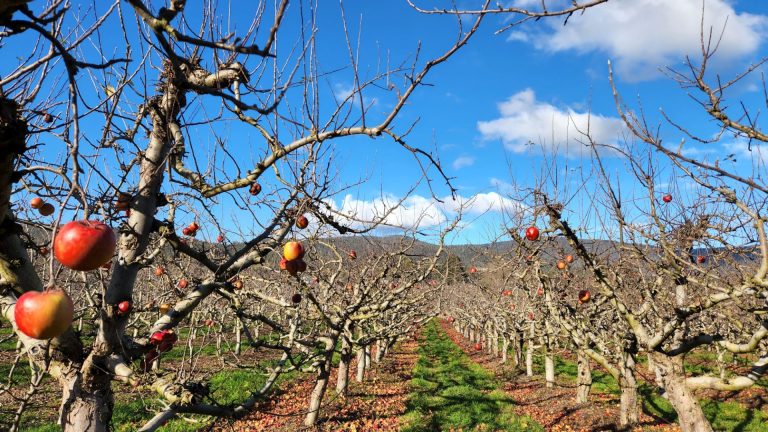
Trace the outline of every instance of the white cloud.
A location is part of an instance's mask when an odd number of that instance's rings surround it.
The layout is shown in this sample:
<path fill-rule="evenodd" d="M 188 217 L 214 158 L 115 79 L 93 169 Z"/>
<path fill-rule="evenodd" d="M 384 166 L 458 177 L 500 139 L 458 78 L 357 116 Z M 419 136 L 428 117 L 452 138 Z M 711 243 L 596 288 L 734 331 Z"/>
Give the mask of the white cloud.
<path fill-rule="evenodd" d="M 554 52 L 573 50 L 581 52 L 596 51 L 605 53 L 616 61 L 618 72 L 626 79 L 648 79 L 656 76 L 658 67 L 683 62 L 686 55 L 697 58 L 700 54 L 702 0 L 626 0 L 608 2 L 571 17 L 565 26 L 561 20 L 547 20 L 548 29 L 535 28 L 527 33 L 526 38 L 514 32 L 508 37 L 512 40 L 528 40 L 538 48 Z M 768 17 L 746 13 L 737 13 L 728 0 L 707 0 L 704 5 L 704 30 L 706 39 L 711 28 L 713 35 L 712 40 L 714 45 L 724 28 L 724 33 L 714 61 L 726 63 L 756 51 L 765 35 Z"/>
<path fill-rule="evenodd" d="M 761 143 L 753 142 L 751 146 L 744 140 L 733 141 L 735 142 L 723 143 L 722 145 L 727 154 L 732 154 L 735 160 L 742 159 L 763 164 L 768 164 L 768 150 Z M 725 160 L 731 159 L 730 157 Z"/>
<path fill-rule="evenodd" d="M 498 105 L 501 117 L 494 120 L 478 122 L 478 128 L 484 139 L 500 139 L 508 150 L 518 153 L 523 153 L 534 147 L 542 148 L 549 152 L 553 152 L 570 157 L 587 156 L 590 152 L 583 133 L 589 132 L 595 142 L 599 144 L 616 144 L 624 128 L 621 119 L 582 112 L 577 112 L 570 108 L 561 109 L 550 104 L 537 101 L 533 89 L 527 89 L 512 96 Z"/>
<path fill-rule="evenodd" d="M 399 199 L 393 195 L 388 195 L 370 200 L 360 200 L 348 194 L 338 203 L 334 200 L 325 201 L 335 213 L 334 218 L 340 223 L 357 228 L 362 228 L 373 222 L 383 218 L 383 224 L 392 227 L 402 227 L 408 229 L 426 229 L 438 227 L 454 217 L 460 210 L 467 215 L 478 215 L 490 212 L 519 212 L 525 208 L 523 204 L 505 197 L 495 192 L 479 193 L 469 197 L 458 196 L 454 199 L 451 195 L 440 199 L 441 202 L 433 198 L 414 195 L 407 197 L 399 207 Z"/>
<path fill-rule="evenodd" d="M 350 98 L 347 102 L 350 102 L 354 105 L 359 105 L 360 101 L 360 95 L 356 94 L 354 85 L 349 84 L 335 83 L 333 89 L 334 96 L 339 104 Z M 363 95 L 363 102 L 367 108 L 378 104 L 378 99 L 374 97 L 373 98 Z"/>
<path fill-rule="evenodd" d="M 457 170 L 463 168 L 463 167 L 472 166 L 476 160 L 472 157 L 468 156 L 460 156 L 454 160 L 452 164 L 453 168 Z"/>

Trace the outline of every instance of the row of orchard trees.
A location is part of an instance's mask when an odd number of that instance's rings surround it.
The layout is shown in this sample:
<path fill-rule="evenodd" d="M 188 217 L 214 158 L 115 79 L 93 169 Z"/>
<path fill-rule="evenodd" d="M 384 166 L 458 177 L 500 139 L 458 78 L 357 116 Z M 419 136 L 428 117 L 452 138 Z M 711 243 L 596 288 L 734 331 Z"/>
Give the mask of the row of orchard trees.
<path fill-rule="evenodd" d="M 615 86 L 617 107 L 633 139 L 623 147 L 607 148 L 592 141 L 587 130 L 583 138 L 594 149 L 591 167 L 575 188 L 589 192 L 590 200 L 581 200 L 551 177 L 543 177 L 535 190 L 521 191 L 516 197 L 527 205 L 526 210 L 510 217 L 509 231 L 514 241 L 512 254 L 490 258 L 493 272 L 476 278 L 475 283 L 455 289 L 448 311 L 461 333 L 490 350 L 498 351 L 498 337 L 503 347 L 514 345 L 517 364 L 521 365 L 523 352 L 528 375 L 532 374 L 532 351 L 543 350 L 546 385 L 554 385 L 554 352 L 567 346 L 578 363 L 577 401 L 586 402 L 591 384 L 590 359 L 612 375 L 621 387 L 621 426 L 629 426 L 638 421 L 638 359 L 643 356 L 660 392 L 676 410 L 682 431 L 712 431 L 695 394 L 698 389 L 736 391 L 753 386 L 768 371 L 768 239 L 766 232 L 768 193 L 764 163 L 756 161 L 754 171 L 746 174 L 723 168 L 720 163 L 699 161 L 662 145 L 658 130 L 623 104 Z M 709 84 L 704 75 L 713 52 L 704 42 L 701 63 L 689 63 L 689 74 L 674 74 L 683 87 L 697 89 L 703 111 L 720 124 L 720 135 L 747 140 L 755 147 L 768 143 L 768 137 L 755 119 L 758 109 L 733 112 L 725 104 L 727 90 L 746 75 Z M 716 357 L 718 368 L 712 374 L 692 375 L 684 369 L 686 356 L 704 352 Z M 619 184 L 606 168 L 605 150 L 621 155 L 636 184 Z M 725 355 L 741 356 L 751 363 L 748 368 L 725 367 Z M 536 226 L 542 234 L 536 242 L 523 237 L 527 227 Z M 483 302 L 466 309 L 460 303 L 469 294 Z M 607 236 L 601 240 L 585 240 L 585 234 L 597 229 Z M 677 127 L 694 140 L 696 132 Z M 543 172 L 560 172 L 554 164 Z M 669 164 L 672 173 L 657 168 Z M 660 187 L 668 177 L 673 182 Z"/>
<path fill-rule="evenodd" d="M 350 62 L 338 68 L 320 58 L 318 15 L 325 2 L 276 0 L 260 2 L 204 2 L 193 6 L 182 0 L 151 2 L 139 0 L 34 2 L 19 0 L 0 3 L 0 37 L 7 60 L 0 67 L 0 298 L 4 318 L 17 329 L 13 307 L 21 294 L 58 286 L 68 292 L 75 305 L 75 326 L 52 340 L 34 340 L 17 331 L 20 347 L 37 372 L 27 395 L 34 394 L 42 376 L 50 375 L 61 390 L 59 423 L 65 431 L 101 431 L 110 429 L 115 393 L 124 384 L 152 388 L 167 401 L 167 407 L 141 429 L 152 430 L 179 413 L 200 413 L 225 417 L 241 417 L 286 369 L 313 369 L 318 375 L 305 422 L 313 424 L 327 386 L 332 353 L 340 349 L 342 361 L 338 390 L 344 393 L 351 357 L 373 345 L 386 346 L 434 310 L 428 301 L 442 281 L 433 274 L 439 253 L 415 257 L 407 240 L 352 264 L 345 251 L 321 244 L 330 235 L 363 233 L 387 219 L 387 213 L 366 221 L 335 213 L 327 201 L 349 188 L 336 177 L 337 139 L 357 136 L 388 141 L 426 175 L 445 179 L 438 157 L 406 137 L 411 127 L 395 122 L 432 69 L 446 62 L 474 36 L 486 13 L 515 13 L 522 23 L 533 17 L 564 16 L 606 1 L 573 2 L 560 11 L 542 2 L 541 10 L 489 7 L 487 0 L 465 20 L 456 14 L 457 38 L 451 41 L 430 41 L 430 51 L 444 50 L 433 58 L 422 58 L 419 44 L 408 63 L 380 59 L 381 69 L 360 71 L 358 47 L 338 5 L 338 29 L 348 42 L 332 49 L 345 51 Z M 255 389 L 242 405 L 222 405 L 205 397 L 204 385 L 191 385 L 193 375 L 178 373 L 171 379 L 154 374 L 165 351 L 177 342 L 179 326 L 191 326 L 193 335 L 202 326 L 236 331 L 236 341 L 277 354 L 279 361 L 263 388 Z M 75 273 L 61 267 L 50 253 L 59 226 L 69 220 L 100 220 L 118 231 L 117 251 L 108 269 Z M 307 271 L 290 276 L 277 270 L 283 244 L 294 239 L 305 241 Z M 342 95 L 327 88 L 329 77 L 355 82 L 351 92 Z M 385 113 L 373 113 L 368 95 L 389 102 Z M 29 398 L 23 396 L 10 429 L 17 430 Z M 304 233 L 293 228 L 305 214 L 313 227 Z M 33 212 L 28 205 L 35 197 L 50 205 Z M 216 246 L 195 238 L 218 239 Z"/>

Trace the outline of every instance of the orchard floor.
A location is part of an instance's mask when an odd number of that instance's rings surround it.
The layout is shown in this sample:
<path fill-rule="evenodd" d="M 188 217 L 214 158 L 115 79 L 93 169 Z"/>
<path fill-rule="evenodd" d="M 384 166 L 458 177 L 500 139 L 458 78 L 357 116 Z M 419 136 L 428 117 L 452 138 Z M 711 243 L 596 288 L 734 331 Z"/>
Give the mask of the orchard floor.
<path fill-rule="evenodd" d="M 274 398 L 256 407 L 247 417 L 233 422 L 219 421 L 212 430 L 217 432 L 262 431 L 287 432 L 304 431 L 361 432 L 370 431 L 400 431 L 400 418 L 405 412 L 410 389 L 411 372 L 418 357 L 416 353 L 418 345 L 414 340 L 407 340 L 398 344 L 395 349 L 378 364 L 374 364 L 367 374 L 365 382 L 361 383 L 354 382 L 354 374 L 356 365 L 353 361 L 350 373 L 350 387 L 346 398 L 335 396 L 336 368 L 333 369 L 321 410 L 318 425 L 310 428 L 303 426 L 305 411 L 314 381 L 312 376 L 303 377 L 285 385 Z"/>
<path fill-rule="evenodd" d="M 548 389 L 540 377 L 529 377 L 514 374 L 510 367 L 501 365 L 499 359 L 485 353 L 474 350 L 471 343 L 446 322 L 441 322 L 442 328 L 455 343 L 476 362 L 495 373 L 502 388 L 514 401 L 516 414 L 527 415 L 542 425 L 548 431 L 566 432 L 609 431 L 618 430 L 619 408 L 618 396 L 612 394 L 594 393 L 590 394 L 590 401 L 586 404 L 578 404 L 574 403 L 576 391 L 574 386 L 563 383 Z M 634 431 L 680 431 L 676 424 L 669 424 L 662 419 L 656 419 L 641 412 L 641 424 Z"/>

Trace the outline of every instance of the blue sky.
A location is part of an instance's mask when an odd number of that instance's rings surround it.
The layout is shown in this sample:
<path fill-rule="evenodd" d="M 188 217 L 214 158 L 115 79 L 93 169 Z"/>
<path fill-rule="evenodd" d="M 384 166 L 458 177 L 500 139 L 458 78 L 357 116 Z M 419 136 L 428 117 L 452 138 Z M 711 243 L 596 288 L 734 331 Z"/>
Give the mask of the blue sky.
<path fill-rule="evenodd" d="M 392 126 L 400 134 L 419 121 L 407 137 L 408 144 L 436 152 L 458 192 L 460 201 L 471 202 L 461 231 L 451 239 L 456 243 L 488 241 L 502 232 L 503 210 L 514 213 L 526 206 L 506 197 L 511 184 L 528 187 L 540 179 L 552 157 L 558 164 L 563 188 L 573 195 L 579 171 L 588 176 L 590 162 L 575 139 L 575 125 L 583 127 L 589 117 L 593 136 L 600 142 L 615 143 L 622 132 L 607 77 L 607 61 L 613 62 L 616 79 L 625 100 L 636 109 L 641 104 L 651 124 L 661 124 L 661 136 L 676 147 L 684 135 L 661 121 L 660 108 L 701 136 L 710 136 L 717 130 L 685 91 L 658 70 L 664 66 L 681 67 L 686 55 L 698 59 L 701 0 L 615 0 L 572 17 L 566 26 L 560 18 L 527 23 L 500 34 L 493 33 L 507 23 L 509 18 L 490 16 L 467 47 L 431 73 Z M 359 37 L 359 66 L 364 79 L 387 66 L 411 62 L 421 40 L 420 64 L 448 48 L 457 37 L 455 17 L 418 14 L 404 0 L 346 1 L 344 12 L 356 51 Z M 419 176 L 419 168 L 411 156 L 386 138 L 372 139 L 365 137 L 340 140 L 332 144 L 340 185 L 361 183 L 330 199 L 335 208 L 365 217 L 405 196 Z M 720 74 L 727 79 L 767 54 L 768 2 L 760 0 L 705 0 L 704 22 L 718 33 L 728 18 L 720 48 L 709 69 L 709 77 Z M 332 96 L 345 97 L 354 86 L 338 2 L 321 2 L 318 15 L 317 52 L 322 72 L 336 71 L 320 80 L 325 94 L 320 104 L 327 110 L 333 105 Z M 401 209 L 390 215 L 390 222 L 437 229 L 454 214 L 456 203 L 446 199 L 443 204 L 435 202 L 425 182 L 420 183 Z M 714 144 L 685 143 L 685 153 L 715 161 L 743 173 L 762 158 L 755 152 L 748 152 L 744 143 L 726 137 Z M 255 130 L 231 124 L 216 131 L 236 155 L 241 169 L 249 169 L 264 146 Z M 224 231 L 250 230 L 237 198 L 226 198 L 209 207 Z M 762 67 L 728 92 L 729 107 L 741 103 L 757 112 L 761 107 L 760 75 Z M 364 103 L 370 106 L 369 119 L 376 120 L 395 104 L 395 91 L 372 89 L 364 91 Z M 277 45 L 282 56 L 292 49 L 298 27 L 299 2 L 292 2 Z M 255 4 L 233 1 L 227 30 L 244 30 Z M 605 164 L 626 191 L 636 191 L 625 160 L 608 156 Z M 215 150 L 215 138 L 199 128 L 189 137 L 202 161 Z M 573 201 L 572 210 L 587 212 L 592 184 Z M 80 75 L 96 88 L 112 81 L 109 74 Z M 433 169 L 434 194 L 448 198 L 449 192 Z M 103 124 L 91 119 L 84 126 L 84 133 L 99 136 Z M 206 213 L 192 207 L 187 215 L 181 214 L 178 226 Z M 119 35 L 108 28 L 98 34 L 108 47 Z M 49 161 L 62 157 L 65 149 L 49 144 Z M 7 45 L 17 57 L 26 52 L 24 45 Z M 539 0 L 514 0 L 514 4 L 524 7 L 539 4 Z M 586 222 L 590 237 L 606 235 Z M 446 2 L 413 0 L 426 8 Z M 482 2 L 464 0 L 459 6 L 476 7 Z M 737 162 L 724 162 L 724 155 L 735 153 Z M 685 191 L 673 190 L 680 202 L 685 202 Z M 402 76 L 391 78 L 397 89 L 403 85 Z M 256 210 L 257 219 L 268 219 L 269 213 Z M 187 120 L 201 116 L 189 108 Z M 84 89 L 84 97 L 101 97 Z M 234 166 L 222 161 L 222 172 Z M 218 233 L 211 229 L 206 235 L 214 239 Z M 275 178 L 266 176 L 263 183 L 269 185 Z M 663 193 L 667 181 L 657 185 Z M 196 26 L 190 13 L 191 28 Z M 126 21 L 133 26 L 132 15 Z"/>
<path fill-rule="evenodd" d="M 498 35 L 492 34 L 506 22 L 494 16 L 486 21 L 475 39 L 447 64 L 441 66 L 428 80 L 435 86 L 422 88 L 404 113 L 400 125 L 418 116 L 421 120 L 408 141 L 426 148 L 436 145 L 443 165 L 464 198 L 475 197 L 465 229 L 454 239 L 458 242 L 483 242 L 500 232 L 501 217 L 496 210 L 506 208 L 515 211 L 519 206 L 493 193 L 504 193 L 508 184 L 531 185 L 540 177 L 544 164 L 541 147 L 548 156 L 557 148 L 559 164 L 573 170 L 588 170 L 589 159 L 581 156 L 573 124 L 583 126 L 590 117 L 592 131 L 599 142 L 614 143 L 622 132 L 608 80 L 607 61 L 612 61 L 617 82 L 626 101 L 636 109 L 641 103 L 651 124 L 661 124 L 662 138 L 676 148 L 684 135 L 661 121 L 660 108 L 701 136 L 709 136 L 717 130 L 684 90 L 658 70 L 665 66 L 681 68 L 686 55 L 698 59 L 701 1 L 617 0 L 573 17 L 565 27 L 561 19 L 534 21 Z M 397 53 L 411 53 L 416 39 L 423 38 L 426 52 L 443 49 L 454 31 L 453 21 L 445 17 L 419 15 L 400 2 L 355 2 L 346 9 L 348 17 L 362 18 L 362 46 L 389 46 Z M 768 3 L 761 1 L 705 1 L 705 24 L 719 32 L 728 18 L 718 54 L 711 62 L 710 73 L 729 78 L 768 53 L 765 44 L 768 28 Z M 349 164 L 374 169 L 374 178 L 355 191 L 360 195 L 336 200 L 341 208 L 367 209 L 383 190 L 394 200 L 409 189 L 410 182 L 403 153 L 389 144 L 360 140 L 351 145 L 366 148 L 354 154 L 344 153 Z M 744 143 L 724 137 L 720 143 L 700 144 L 688 141 L 683 148 L 687 154 L 714 160 L 736 152 L 735 172 L 750 169 L 756 155 L 747 151 Z M 756 112 L 761 109 L 760 69 L 727 94 L 730 106 L 742 101 Z M 622 157 L 609 157 L 605 162 L 626 190 L 635 187 Z M 432 202 L 425 187 L 419 188 L 403 218 Z M 335 24 L 332 17 L 321 22 L 320 31 Z M 686 191 L 671 190 L 684 202 Z M 377 103 L 386 109 L 386 99 Z M 664 182 L 657 185 L 665 193 Z M 602 236 L 598 229 L 590 235 Z M 536 146 L 524 145 L 531 140 Z"/>

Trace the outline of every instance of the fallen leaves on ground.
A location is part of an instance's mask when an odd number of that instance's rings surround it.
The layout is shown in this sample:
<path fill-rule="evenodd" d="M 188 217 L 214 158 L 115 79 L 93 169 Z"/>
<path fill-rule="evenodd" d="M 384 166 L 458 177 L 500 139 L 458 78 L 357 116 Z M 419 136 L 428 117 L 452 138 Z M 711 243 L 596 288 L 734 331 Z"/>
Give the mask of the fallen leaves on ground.
<path fill-rule="evenodd" d="M 356 366 L 354 360 L 350 368 L 350 382 L 348 396 L 344 398 L 336 395 L 335 390 L 338 369 L 333 369 L 326 392 L 317 426 L 313 427 L 302 426 L 314 382 L 314 375 L 305 375 L 285 385 L 283 389 L 262 404 L 257 405 L 255 409 L 244 418 L 233 422 L 220 421 L 213 430 L 222 432 L 243 431 L 267 431 L 281 432 L 308 431 L 359 432 L 378 431 L 387 432 L 400 430 L 399 419 L 405 412 L 409 391 L 410 374 L 418 357 L 416 353 L 417 343 L 411 339 L 402 342 L 379 364 L 374 363 L 362 384 L 354 381 Z"/>

